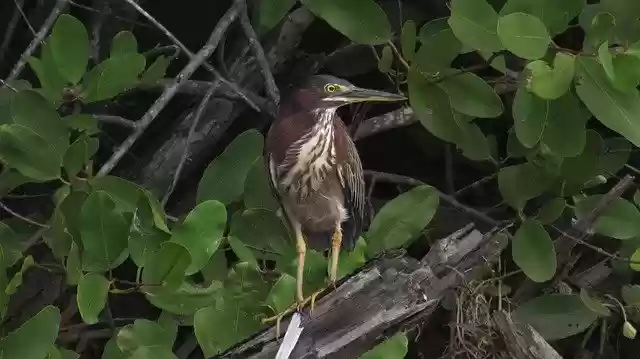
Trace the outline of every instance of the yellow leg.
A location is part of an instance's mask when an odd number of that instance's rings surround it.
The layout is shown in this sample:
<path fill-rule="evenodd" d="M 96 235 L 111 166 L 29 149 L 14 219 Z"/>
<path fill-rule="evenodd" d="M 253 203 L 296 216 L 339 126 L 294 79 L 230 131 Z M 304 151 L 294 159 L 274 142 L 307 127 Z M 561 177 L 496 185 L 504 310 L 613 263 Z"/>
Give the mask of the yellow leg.
<path fill-rule="evenodd" d="M 331 265 L 329 276 L 330 284 L 334 286 L 337 278 L 337 274 L 339 255 L 340 250 L 342 241 L 342 232 L 340 226 L 338 226 L 335 231 L 332 237 Z"/>
<path fill-rule="evenodd" d="M 304 267 L 306 251 L 306 244 L 299 224 L 295 228 L 296 242 L 296 246 L 298 254 L 296 285 L 297 290 L 296 293 L 296 297 L 298 306 L 301 306 L 304 301 L 303 287 L 304 273 Z"/>

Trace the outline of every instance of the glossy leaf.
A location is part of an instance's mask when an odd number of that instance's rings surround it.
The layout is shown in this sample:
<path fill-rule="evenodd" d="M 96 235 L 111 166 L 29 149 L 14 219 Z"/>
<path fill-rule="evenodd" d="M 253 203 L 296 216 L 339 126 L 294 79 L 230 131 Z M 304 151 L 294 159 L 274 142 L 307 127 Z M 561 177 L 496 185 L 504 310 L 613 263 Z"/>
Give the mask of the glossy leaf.
<path fill-rule="evenodd" d="M 603 124 L 612 130 L 621 134 L 635 145 L 640 147 L 640 95 L 637 90 L 632 92 L 624 93 L 616 89 L 610 82 L 597 60 L 590 58 L 578 57 L 578 79 L 576 85 L 577 94 L 594 116 Z"/>
<path fill-rule="evenodd" d="M 153 257 L 160 249 L 162 243 L 167 241 L 170 239 L 170 235 L 164 232 L 154 228 L 148 231 L 131 231 L 128 241 L 128 247 L 131 258 L 137 266 L 142 267 L 146 266 L 152 256 Z"/>
<path fill-rule="evenodd" d="M 432 219 L 438 207 L 439 201 L 439 196 L 436 190 L 432 187 L 428 185 L 422 185 L 409 190 L 385 204 L 379 211 L 374 218 L 368 231 L 365 236 L 371 252 L 377 252 L 384 249 L 389 249 L 402 246 L 419 235 Z"/>
<path fill-rule="evenodd" d="M 267 31 L 271 29 L 279 23 L 282 19 L 291 9 L 296 3 L 296 0 L 267 0 L 260 2 L 259 12 L 260 26 L 263 32 Z"/>
<path fill-rule="evenodd" d="M 60 72 L 69 82 L 74 84 L 78 83 L 85 73 L 90 54 L 90 48 L 89 37 L 85 27 L 80 21 L 67 14 L 62 14 L 58 18 L 53 26 L 50 39 L 53 58 L 58 67 Z"/>
<path fill-rule="evenodd" d="M 372 45 L 381 44 L 389 40 L 391 36 L 391 28 L 386 14 L 376 2 L 372 0 L 351 0 L 347 2 L 340 0 L 300 0 L 313 13 L 324 20 L 335 29 L 356 43 Z"/>
<path fill-rule="evenodd" d="M 491 87 L 480 77 L 470 72 L 468 72 L 455 76 L 453 76 L 439 83 L 439 85 L 447 94 L 451 101 L 451 106 L 459 112 L 470 116 L 487 118 L 496 117 L 502 114 L 503 110 L 503 106 L 500 98 Z"/>
<path fill-rule="evenodd" d="M 121 55 L 134 54 L 138 53 L 138 46 L 137 41 L 134 35 L 129 31 L 121 31 L 114 36 L 111 44 L 110 57 L 116 57 Z"/>
<path fill-rule="evenodd" d="M 619 239 L 629 239 L 640 235 L 640 212 L 637 207 L 627 200 L 619 198 L 604 210 L 602 214 L 595 222 L 593 228 L 595 232 L 603 235 Z M 593 195 L 580 200 L 575 205 L 575 211 L 578 219 L 585 218 L 596 206 L 602 198 L 602 195 Z"/>
<path fill-rule="evenodd" d="M 186 272 L 189 275 L 199 271 L 207 262 L 211 256 L 218 248 L 221 242 L 226 228 L 227 214 L 225 206 L 221 203 L 214 200 L 202 202 L 198 205 L 190 212 L 182 223 L 174 228 L 171 241 L 181 245 L 188 250 L 191 258 L 190 264 Z"/>
<path fill-rule="evenodd" d="M 520 143 L 529 148 L 533 147 L 538 143 L 542 136 L 549 119 L 550 113 L 550 102 L 542 99 L 527 91 L 524 87 L 520 86 L 517 91 L 513 103 L 513 113 L 515 133 Z"/>
<path fill-rule="evenodd" d="M 142 273 L 142 280 L 148 287 L 144 288 L 148 293 L 158 291 L 168 292 L 177 289 L 183 282 L 185 277 L 185 273 L 191 262 L 191 259 L 188 250 L 182 245 L 172 242 L 164 242 L 156 253 L 150 256 L 146 260 L 147 262 Z"/>
<path fill-rule="evenodd" d="M 529 63 L 526 67 L 530 72 L 530 76 L 527 83 L 527 89 L 534 93 L 542 99 L 551 100 L 559 98 L 568 92 L 575 73 L 575 58 L 573 55 L 564 53 L 557 53 L 554 59 L 554 63 L 553 70 L 544 60 L 537 60 Z"/>
<path fill-rule="evenodd" d="M 593 312 L 583 304 L 578 294 L 551 294 L 541 296 L 533 299 L 520 305 L 514 312 L 514 319 L 529 324 L 546 340 L 556 340 L 568 337 L 579 333 L 587 329 L 598 318 L 597 314 Z"/>
<path fill-rule="evenodd" d="M 515 234 L 512 244 L 512 256 L 514 261 L 518 266 L 529 278 L 535 282 L 544 282 L 550 280 L 556 272 L 557 267 L 556 254 L 552 240 L 542 225 L 537 220 L 531 219 L 527 219 L 520 227 Z"/>
<path fill-rule="evenodd" d="M 497 34 L 498 16 L 496 12 L 490 4 L 485 0 L 452 0 L 450 4 L 451 15 L 448 21 L 451 28 L 458 39 L 465 44 L 479 50 L 494 52 L 502 50 L 503 46 Z"/>
<path fill-rule="evenodd" d="M 417 40 L 416 26 L 415 22 L 411 20 L 407 20 L 404 24 L 402 28 L 401 37 L 401 42 L 402 54 L 404 58 L 407 62 L 411 62 L 413 58 L 415 52 L 415 48 Z"/>
<path fill-rule="evenodd" d="M 548 174 L 544 173 L 541 169 L 530 163 L 515 165 L 502 168 L 498 175 L 498 186 L 504 200 L 512 207 L 519 210 L 523 209 L 527 201 L 542 194 L 550 186 L 551 182 Z"/>
<path fill-rule="evenodd" d="M 105 306 L 107 299 L 110 284 L 109 280 L 99 273 L 87 273 L 80 278 L 77 289 L 77 305 L 83 321 L 87 324 L 94 324 L 98 323 L 98 316 Z"/>
<path fill-rule="evenodd" d="M 159 308 L 178 315 L 193 315 L 197 310 L 214 304 L 221 297 L 222 287 L 220 282 L 215 281 L 206 287 L 199 286 L 185 282 L 176 290 L 172 292 L 146 292 L 145 294 L 150 303 Z"/>
<path fill-rule="evenodd" d="M 246 262 L 254 268 L 259 269 L 259 266 L 257 261 L 251 250 L 243 243 L 235 237 L 227 237 L 227 239 L 231 248 L 235 254 L 241 262 Z"/>
<path fill-rule="evenodd" d="M 95 191 L 89 195 L 82 207 L 80 215 L 80 229 L 83 248 L 83 269 L 106 270 L 114 268 L 121 262 L 121 256 L 126 251 L 128 238 L 129 224 L 127 220 L 119 213 L 115 211 L 115 205 L 106 192 L 102 191 Z"/>
<path fill-rule="evenodd" d="M 49 305 L 32 317 L 19 327 L 0 340 L 0 352 L 4 358 L 44 358 L 54 344 L 58 334 L 60 318 L 60 312 L 56 307 Z"/>
<path fill-rule="evenodd" d="M 264 142 L 263 137 L 257 130 L 252 129 L 244 132 L 234 139 L 220 156 L 213 160 L 206 169 L 198 186 L 197 201 L 199 203 L 209 200 L 216 200 L 226 205 L 239 199 L 243 193 L 245 180 L 251 168 L 255 162 L 262 154 Z"/>
<path fill-rule="evenodd" d="M 266 304 L 272 309 L 274 313 L 280 313 L 287 309 L 294 301 L 296 292 L 296 278 L 286 273 L 284 273 L 277 280 L 272 287 L 266 300 Z"/>
<path fill-rule="evenodd" d="M 39 94 L 31 90 L 19 92 L 13 96 L 11 103 L 11 111 L 13 123 L 27 127 L 34 132 L 47 141 L 53 152 L 52 155 L 54 159 L 62 158 L 69 145 L 69 131 L 59 117 L 56 111 L 46 99 Z"/>
<path fill-rule="evenodd" d="M 544 56 L 551 41 L 547 30 L 544 24 L 536 17 L 528 14 L 516 12 L 503 16 L 498 19 L 497 34 L 505 48 L 516 55 L 525 59 L 535 60 Z"/>
<path fill-rule="evenodd" d="M 359 359 L 401 359 L 406 357 L 408 350 L 408 339 L 405 333 L 397 333 L 392 337 L 384 341 L 362 355 Z"/>
<path fill-rule="evenodd" d="M 52 180 L 59 177 L 62 164 L 62 157 L 51 145 L 48 141 L 30 129 L 20 125 L 4 125 L 0 127 L 0 161 L 10 167 L 15 169 L 23 175 L 27 177 L 42 181 Z"/>

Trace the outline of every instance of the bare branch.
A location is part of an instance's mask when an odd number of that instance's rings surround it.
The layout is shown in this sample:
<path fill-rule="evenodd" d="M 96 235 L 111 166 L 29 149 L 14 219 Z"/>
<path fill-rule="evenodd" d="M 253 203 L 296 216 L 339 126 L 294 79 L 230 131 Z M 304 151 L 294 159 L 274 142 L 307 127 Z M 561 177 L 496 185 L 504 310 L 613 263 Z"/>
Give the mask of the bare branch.
<path fill-rule="evenodd" d="M 223 34 L 234 20 L 236 19 L 243 4 L 241 0 L 234 0 L 233 4 L 218 23 L 207 42 L 198 53 L 183 69 L 172 83 L 165 90 L 162 94 L 140 120 L 136 129 L 120 146 L 112 156 L 101 168 L 96 176 L 103 176 L 110 172 L 115 166 L 162 110 L 176 93 L 181 83 L 189 78 L 196 70 L 213 52 L 216 48 Z"/>
<path fill-rule="evenodd" d="M 170 185 L 165 195 L 162 200 L 162 205 L 165 206 L 169 199 L 175 188 L 189 153 L 190 145 L 197 128 L 199 121 L 203 116 L 204 111 L 218 86 L 220 81 L 215 81 L 210 85 L 209 89 L 201 101 L 193 118 L 192 122 L 178 166 L 175 171 Z"/>
<path fill-rule="evenodd" d="M 49 226 L 38 222 L 33 220 L 18 213 L 14 211 L 5 204 L 4 203 L 0 201 L 0 207 L 13 216 L 21 220 L 26 222 L 37 226 L 43 228 L 49 228 Z"/>
<path fill-rule="evenodd" d="M 136 122 L 129 120 L 119 116 L 98 114 L 100 115 L 94 115 L 98 121 L 100 121 L 106 123 L 114 124 L 130 128 L 134 128 L 138 127 Z"/>
<path fill-rule="evenodd" d="M 27 63 L 27 58 L 32 55 L 43 41 L 49 32 L 49 31 L 54 24 L 60 13 L 67 7 L 69 0 L 58 0 L 42 26 L 37 33 L 35 37 L 22 55 L 20 59 L 14 67 L 5 81 L 10 82 L 17 78 Z"/>
<path fill-rule="evenodd" d="M 25 22 L 27 26 L 31 32 L 34 36 L 34 37 L 37 35 L 35 30 L 29 21 L 27 17 L 22 8 L 22 7 L 24 0 L 14 0 L 14 4 L 16 5 L 16 8 Z"/>
<path fill-rule="evenodd" d="M 251 24 L 247 11 L 246 0 L 245 1 L 245 6 L 240 17 L 240 21 L 243 29 L 252 47 L 266 84 L 266 91 L 270 99 L 276 104 L 278 104 L 280 100 L 280 95 L 268 62 L 266 58 L 265 53 Z"/>
<path fill-rule="evenodd" d="M 13 37 L 14 32 L 20 18 L 21 11 L 20 11 L 24 3 L 24 0 L 16 0 L 16 8 L 9 22 L 5 31 L 5 35 L 1 44 L 0 45 L 0 63 L 1 65 L 4 59 L 4 54 L 10 44 Z"/>

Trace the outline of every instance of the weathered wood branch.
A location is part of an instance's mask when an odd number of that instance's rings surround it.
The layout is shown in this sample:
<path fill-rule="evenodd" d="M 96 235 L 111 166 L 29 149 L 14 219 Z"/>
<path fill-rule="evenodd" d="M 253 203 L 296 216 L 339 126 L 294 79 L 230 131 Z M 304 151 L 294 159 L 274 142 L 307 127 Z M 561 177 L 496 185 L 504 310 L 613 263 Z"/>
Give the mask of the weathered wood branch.
<path fill-rule="evenodd" d="M 499 331 L 504 341 L 507 351 L 513 359 L 563 359 L 551 345 L 546 342 L 531 326 L 527 324 L 514 322 L 510 314 L 504 311 L 496 311 L 493 315 L 492 319 L 496 327 Z"/>
<path fill-rule="evenodd" d="M 367 351 L 386 338 L 401 330 L 410 328 L 429 319 L 443 297 L 458 285 L 476 276 L 477 270 L 496 258 L 507 245 L 502 236 L 493 236 L 495 230 L 483 235 L 470 224 L 434 244 L 428 254 L 421 261 L 408 257 L 405 253 L 387 254 L 370 262 L 354 275 L 342 281 L 336 289 L 318 301 L 314 311 L 303 321 L 305 328 L 290 358 L 355 358 Z M 272 359 L 280 346 L 276 333 L 276 328 L 272 327 L 230 350 L 218 358 Z M 281 322 L 281 328 L 286 328 L 289 321 L 289 316 Z M 279 336 L 284 334 L 282 329 Z"/>

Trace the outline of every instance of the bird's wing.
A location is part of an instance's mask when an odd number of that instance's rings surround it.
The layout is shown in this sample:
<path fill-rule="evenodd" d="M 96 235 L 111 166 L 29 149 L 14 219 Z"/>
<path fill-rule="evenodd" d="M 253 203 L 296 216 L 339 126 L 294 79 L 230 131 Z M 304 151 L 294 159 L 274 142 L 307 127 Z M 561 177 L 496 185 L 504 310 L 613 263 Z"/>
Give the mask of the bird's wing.
<path fill-rule="evenodd" d="M 268 174 L 269 179 L 268 180 L 271 192 L 275 198 L 279 205 L 282 216 L 285 220 L 286 224 L 291 231 L 292 227 L 293 229 L 291 220 L 288 216 L 283 203 L 280 195 L 277 189 L 278 184 L 277 181 L 277 165 L 274 160 L 271 154 L 265 151 L 263 155 Z"/>
<path fill-rule="evenodd" d="M 361 162 L 354 142 L 347 136 L 345 143 L 344 142 L 347 155 L 345 161 L 342 161 L 338 167 L 338 174 L 342 186 L 345 199 L 345 206 L 348 211 L 349 219 L 343 223 L 343 240 L 348 248 L 353 248 L 358 237 L 362 231 L 365 214 L 365 186 Z"/>

